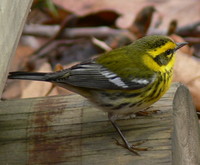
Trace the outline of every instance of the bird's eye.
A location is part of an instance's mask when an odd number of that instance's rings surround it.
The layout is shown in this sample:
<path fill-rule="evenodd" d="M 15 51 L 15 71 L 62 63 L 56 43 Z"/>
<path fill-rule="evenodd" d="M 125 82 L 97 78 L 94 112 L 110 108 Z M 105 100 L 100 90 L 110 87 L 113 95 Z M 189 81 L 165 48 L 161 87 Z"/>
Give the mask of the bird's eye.
<path fill-rule="evenodd" d="M 173 53 L 172 50 L 173 49 L 169 49 L 164 53 L 167 55 L 169 55 Z"/>

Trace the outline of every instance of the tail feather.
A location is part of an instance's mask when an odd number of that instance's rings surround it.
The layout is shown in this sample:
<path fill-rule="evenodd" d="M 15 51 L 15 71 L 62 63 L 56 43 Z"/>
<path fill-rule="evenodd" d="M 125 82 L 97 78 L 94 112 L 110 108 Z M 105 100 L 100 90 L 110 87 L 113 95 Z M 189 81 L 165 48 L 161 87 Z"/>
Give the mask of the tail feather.
<path fill-rule="evenodd" d="M 10 72 L 8 76 L 9 79 L 17 79 L 30 80 L 45 81 L 46 81 L 46 77 L 44 76 L 48 73 L 44 73 L 28 72 Z"/>

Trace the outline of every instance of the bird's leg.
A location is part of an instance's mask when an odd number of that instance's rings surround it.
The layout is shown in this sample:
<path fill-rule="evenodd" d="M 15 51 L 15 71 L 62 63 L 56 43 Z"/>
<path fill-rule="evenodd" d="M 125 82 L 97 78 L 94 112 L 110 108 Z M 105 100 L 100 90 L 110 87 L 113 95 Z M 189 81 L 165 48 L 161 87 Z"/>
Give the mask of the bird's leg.
<path fill-rule="evenodd" d="M 124 145 L 120 143 L 116 140 L 118 145 L 119 145 L 127 149 L 135 154 L 139 156 L 139 152 L 138 154 L 135 150 L 138 150 L 143 151 L 148 149 L 140 148 L 135 148 L 134 145 L 130 145 L 128 141 L 127 141 L 125 137 L 118 126 L 115 121 L 116 120 L 110 112 L 108 115 L 108 117 L 109 119 L 116 130 L 120 136 L 124 143 Z M 140 143 L 136 144 L 138 145 L 142 144 Z"/>

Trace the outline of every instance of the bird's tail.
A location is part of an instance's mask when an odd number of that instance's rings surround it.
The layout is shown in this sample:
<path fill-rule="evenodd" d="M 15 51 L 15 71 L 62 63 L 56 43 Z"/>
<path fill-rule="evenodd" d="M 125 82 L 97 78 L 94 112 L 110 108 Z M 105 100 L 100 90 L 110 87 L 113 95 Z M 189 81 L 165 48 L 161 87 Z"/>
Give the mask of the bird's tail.
<path fill-rule="evenodd" d="M 44 73 L 28 72 L 10 72 L 8 76 L 9 79 L 17 79 L 30 80 L 43 81 L 47 81 L 46 78 L 46 76 L 44 76 L 48 73 Z"/>

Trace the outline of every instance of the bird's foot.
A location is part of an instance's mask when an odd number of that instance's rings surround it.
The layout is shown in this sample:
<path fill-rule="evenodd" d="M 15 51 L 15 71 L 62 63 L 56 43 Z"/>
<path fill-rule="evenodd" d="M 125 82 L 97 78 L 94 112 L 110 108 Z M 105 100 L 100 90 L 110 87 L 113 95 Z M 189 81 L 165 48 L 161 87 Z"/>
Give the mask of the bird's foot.
<path fill-rule="evenodd" d="M 144 141 L 140 141 L 134 144 L 130 145 L 129 144 L 127 145 L 123 143 L 120 143 L 116 138 L 115 141 L 116 139 L 116 144 L 123 147 L 124 148 L 125 148 L 134 153 L 135 155 L 140 156 L 140 154 L 136 151 L 147 151 L 148 149 L 149 148 L 145 148 L 135 147 L 142 144 L 146 142 Z"/>

